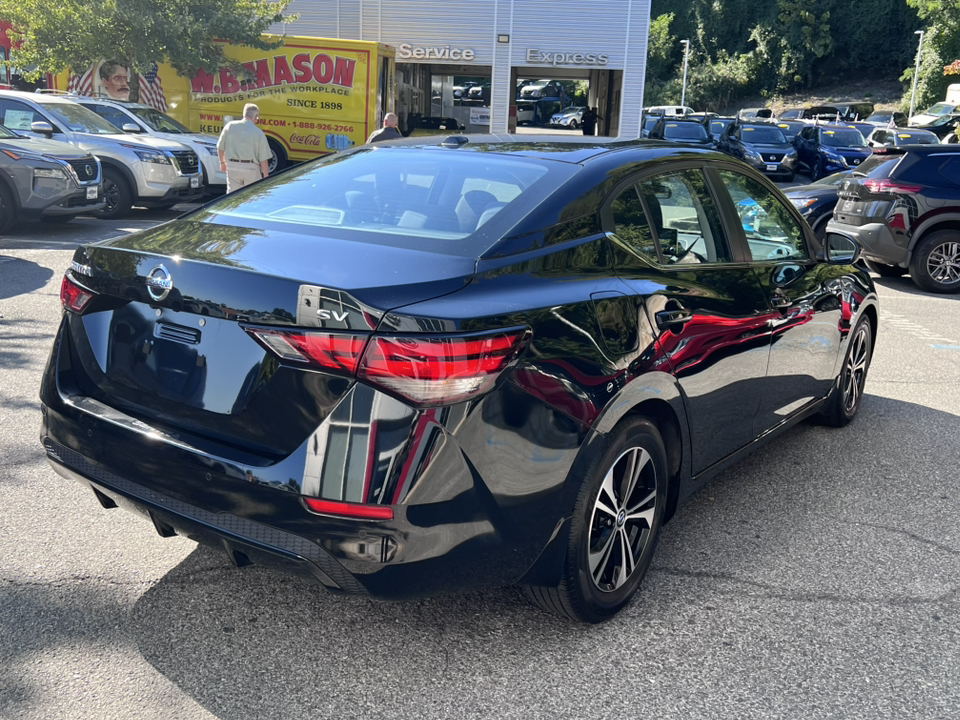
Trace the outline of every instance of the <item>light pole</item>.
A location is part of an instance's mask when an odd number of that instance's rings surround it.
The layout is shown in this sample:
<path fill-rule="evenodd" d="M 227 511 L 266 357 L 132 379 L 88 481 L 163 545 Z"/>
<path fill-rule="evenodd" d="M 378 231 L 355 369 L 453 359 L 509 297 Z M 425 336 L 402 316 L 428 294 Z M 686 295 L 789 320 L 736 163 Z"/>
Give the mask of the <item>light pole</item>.
<path fill-rule="evenodd" d="M 908 120 L 913 117 L 915 106 L 915 99 L 921 59 L 921 55 L 924 33 L 923 29 L 914 33 L 919 36 L 919 43 L 918 47 L 915 71 L 911 96 L 910 111 L 909 110 Z"/>
<path fill-rule="evenodd" d="M 687 38 L 679 42 L 685 46 L 684 57 L 684 62 L 682 86 L 681 106 L 685 106 L 685 95 L 687 75 L 688 58 L 690 42 Z"/>

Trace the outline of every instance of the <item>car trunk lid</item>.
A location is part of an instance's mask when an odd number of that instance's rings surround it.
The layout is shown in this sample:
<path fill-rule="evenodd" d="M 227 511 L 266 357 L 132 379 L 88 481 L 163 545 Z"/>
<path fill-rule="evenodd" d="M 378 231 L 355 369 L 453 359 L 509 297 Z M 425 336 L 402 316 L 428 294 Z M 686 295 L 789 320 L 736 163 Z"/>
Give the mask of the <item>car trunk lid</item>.
<path fill-rule="evenodd" d="M 69 276 L 96 294 L 87 312 L 66 316 L 75 379 L 82 392 L 147 422 L 182 430 L 271 456 L 283 456 L 299 446 L 319 425 L 355 382 L 348 373 L 307 370 L 281 362 L 264 349 L 245 327 L 318 328 L 366 339 L 388 311 L 404 305 L 444 295 L 462 288 L 474 273 L 475 259 L 284 232 L 269 232 L 183 220 L 139 234 L 78 249 Z"/>

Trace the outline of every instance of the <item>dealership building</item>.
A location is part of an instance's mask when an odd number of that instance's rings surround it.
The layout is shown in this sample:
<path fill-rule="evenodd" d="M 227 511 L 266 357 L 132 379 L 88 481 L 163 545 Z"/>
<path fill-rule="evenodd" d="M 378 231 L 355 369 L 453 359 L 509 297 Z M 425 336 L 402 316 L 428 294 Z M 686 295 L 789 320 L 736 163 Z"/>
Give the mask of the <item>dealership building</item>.
<path fill-rule="evenodd" d="M 292 35 L 376 41 L 394 46 L 397 52 L 396 103 L 402 124 L 412 115 L 458 117 L 470 131 L 509 132 L 517 123 L 518 89 L 530 82 L 581 80 L 588 82 L 588 105 L 595 107 L 601 119 L 597 134 L 635 138 L 640 134 L 651 0 L 465 0 L 455 3 L 432 0 L 293 0 L 287 11 L 300 17 L 273 30 Z M 461 99 L 464 77 L 483 91 L 481 107 L 469 107 Z M 561 96 L 556 109 L 565 103 Z"/>

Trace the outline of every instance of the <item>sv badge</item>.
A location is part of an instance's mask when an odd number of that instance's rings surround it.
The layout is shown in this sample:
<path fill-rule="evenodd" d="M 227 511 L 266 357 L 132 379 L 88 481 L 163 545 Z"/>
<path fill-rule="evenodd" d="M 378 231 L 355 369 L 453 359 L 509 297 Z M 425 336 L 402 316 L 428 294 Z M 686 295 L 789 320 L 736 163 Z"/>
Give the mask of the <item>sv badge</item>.
<path fill-rule="evenodd" d="M 348 316 L 348 311 L 334 311 L 322 309 L 315 311 L 319 320 L 334 320 L 342 323 Z"/>

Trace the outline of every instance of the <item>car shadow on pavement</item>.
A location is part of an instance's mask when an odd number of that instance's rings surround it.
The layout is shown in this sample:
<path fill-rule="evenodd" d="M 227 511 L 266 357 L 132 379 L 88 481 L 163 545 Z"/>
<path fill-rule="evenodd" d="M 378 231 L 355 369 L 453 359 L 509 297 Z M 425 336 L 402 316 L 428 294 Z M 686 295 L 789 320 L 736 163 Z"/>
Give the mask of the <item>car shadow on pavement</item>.
<path fill-rule="evenodd" d="M 900 277 L 884 277 L 871 273 L 871 277 L 876 285 L 910 295 L 926 297 L 933 297 L 957 301 L 960 300 L 960 293 L 934 293 L 926 291 L 917 286 L 907 274 Z"/>
<path fill-rule="evenodd" d="M 16 296 L 25 295 L 45 286 L 54 273 L 51 269 L 43 267 L 37 263 L 19 258 L 4 256 L 0 251 L 0 295 L 0 300 L 8 299 Z"/>
<path fill-rule="evenodd" d="M 146 660 L 178 687 L 220 718 L 563 717 L 581 701 L 582 717 L 606 717 L 671 703 L 693 691 L 727 699 L 726 712 L 748 716 L 771 697 L 793 692 L 792 684 L 860 683 L 874 661 L 893 672 L 914 673 L 913 661 L 901 652 L 905 629 L 877 634 L 893 615 L 906 624 L 920 611 L 933 634 L 917 629 L 917 643 L 949 643 L 937 622 L 950 614 L 960 576 L 960 538 L 956 526 L 956 469 L 960 454 L 958 415 L 868 394 L 854 423 L 840 431 L 805 422 L 736 465 L 697 493 L 665 528 L 656 557 L 636 601 L 613 620 L 600 626 L 580 626 L 545 614 L 527 604 L 518 588 L 506 588 L 406 602 L 383 602 L 329 595 L 316 585 L 263 568 L 233 569 L 219 552 L 200 547 L 140 597 L 126 627 Z M 881 703 L 887 687 L 870 686 Z M 904 689 L 893 682 L 890 698 Z M 923 648 L 935 657 L 938 647 Z"/>

